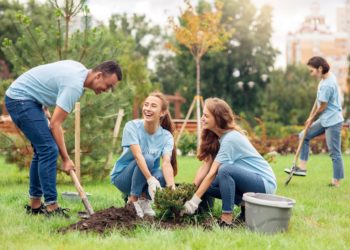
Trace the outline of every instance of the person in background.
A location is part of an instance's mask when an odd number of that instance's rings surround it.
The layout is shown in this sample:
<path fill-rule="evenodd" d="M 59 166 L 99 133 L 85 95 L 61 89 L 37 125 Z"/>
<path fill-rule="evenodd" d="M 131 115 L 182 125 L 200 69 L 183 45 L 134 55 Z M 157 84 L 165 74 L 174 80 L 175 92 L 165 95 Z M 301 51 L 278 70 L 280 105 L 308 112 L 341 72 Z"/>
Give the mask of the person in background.
<path fill-rule="evenodd" d="M 307 65 L 310 71 L 310 75 L 320 80 L 317 92 L 317 107 L 313 110 L 305 123 L 305 127 L 309 127 L 301 149 L 300 160 L 299 166 L 296 166 L 292 173 L 297 176 L 306 176 L 307 172 L 306 167 L 309 155 L 309 148 L 310 140 L 315 137 L 325 133 L 327 146 L 333 163 L 333 177 L 329 186 L 334 187 L 339 187 L 341 179 L 344 179 L 344 169 L 341 148 L 341 131 L 344 118 L 343 118 L 338 85 L 335 75 L 329 71 L 330 67 L 328 63 L 324 58 L 315 56 L 309 59 Z M 289 174 L 293 170 L 288 168 L 284 171 Z M 299 138 L 302 138 L 304 131 L 302 131 Z"/>

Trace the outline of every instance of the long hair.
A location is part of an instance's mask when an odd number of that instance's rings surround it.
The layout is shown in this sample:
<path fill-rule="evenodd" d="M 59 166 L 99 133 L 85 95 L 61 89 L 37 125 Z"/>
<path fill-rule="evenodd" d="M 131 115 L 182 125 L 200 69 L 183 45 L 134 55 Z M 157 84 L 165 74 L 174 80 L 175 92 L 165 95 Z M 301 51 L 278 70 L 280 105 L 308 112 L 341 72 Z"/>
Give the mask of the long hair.
<path fill-rule="evenodd" d="M 236 130 L 243 133 L 242 129 L 236 124 L 235 120 L 235 116 L 232 110 L 228 104 L 224 100 L 217 98 L 209 98 L 205 100 L 205 106 L 210 113 L 214 116 L 215 123 L 218 128 L 223 131 L 232 130 Z M 202 160 L 209 161 L 214 160 L 219 150 L 220 146 L 219 141 L 219 137 L 212 131 L 207 129 L 203 129 L 201 135 L 201 142 L 198 154 L 197 153 L 197 158 L 202 161 Z"/>
<path fill-rule="evenodd" d="M 165 110 L 165 115 L 161 118 L 160 123 L 160 124 L 162 128 L 167 130 L 174 136 L 175 129 L 175 125 L 172 121 L 169 111 L 169 104 L 167 100 L 165 98 L 164 94 L 160 92 L 152 92 L 152 93 L 148 95 L 151 96 L 156 97 L 160 99 L 162 103 L 161 109 L 164 113 Z M 173 149 L 171 157 L 171 164 L 173 169 L 174 175 L 175 177 L 177 174 L 177 159 L 175 142 L 173 148 Z"/>

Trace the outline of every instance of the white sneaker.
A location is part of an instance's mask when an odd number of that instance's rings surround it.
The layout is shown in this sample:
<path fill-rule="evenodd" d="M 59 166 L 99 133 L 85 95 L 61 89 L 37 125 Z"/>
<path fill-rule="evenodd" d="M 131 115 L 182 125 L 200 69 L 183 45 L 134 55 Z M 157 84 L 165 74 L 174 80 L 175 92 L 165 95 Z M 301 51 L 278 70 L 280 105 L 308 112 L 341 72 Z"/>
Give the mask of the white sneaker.
<path fill-rule="evenodd" d="M 151 204 L 151 200 L 145 199 L 139 199 L 138 202 L 143 211 L 144 215 L 152 216 L 152 217 L 156 215 L 155 211 L 152 209 Z"/>
<path fill-rule="evenodd" d="M 137 216 L 141 218 L 145 217 L 144 216 L 144 213 L 140 203 L 139 204 L 139 200 L 135 202 L 132 202 L 136 211 Z"/>

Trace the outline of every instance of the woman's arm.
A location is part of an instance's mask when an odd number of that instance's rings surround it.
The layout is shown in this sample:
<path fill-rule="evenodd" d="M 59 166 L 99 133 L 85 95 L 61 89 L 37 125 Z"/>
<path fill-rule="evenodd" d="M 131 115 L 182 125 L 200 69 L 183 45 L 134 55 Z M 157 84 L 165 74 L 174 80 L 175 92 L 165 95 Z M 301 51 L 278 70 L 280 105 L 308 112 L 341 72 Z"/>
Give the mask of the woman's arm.
<path fill-rule="evenodd" d="M 208 173 L 203 180 L 200 185 L 195 194 L 200 198 L 200 196 L 201 198 L 210 186 L 214 179 L 221 164 L 220 162 L 214 161 L 212 164 Z"/>
<path fill-rule="evenodd" d="M 194 184 L 195 184 L 197 188 L 199 187 L 203 180 L 206 176 L 208 173 L 210 169 L 211 162 L 204 162 L 198 170 L 194 180 Z"/>
<path fill-rule="evenodd" d="M 163 175 L 165 179 L 166 183 L 167 186 L 170 187 L 174 188 L 175 187 L 174 176 L 174 172 L 171 163 L 171 156 L 169 155 L 164 155 L 162 161 L 162 169 Z"/>
<path fill-rule="evenodd" d="M 129 146 L 133 155 L 138 166 L 145 177 L 147 181 L 151 176 L 152 176 L 149 170 L 141 150 L 140 146 L 138 144 L 134 144 Z"/>

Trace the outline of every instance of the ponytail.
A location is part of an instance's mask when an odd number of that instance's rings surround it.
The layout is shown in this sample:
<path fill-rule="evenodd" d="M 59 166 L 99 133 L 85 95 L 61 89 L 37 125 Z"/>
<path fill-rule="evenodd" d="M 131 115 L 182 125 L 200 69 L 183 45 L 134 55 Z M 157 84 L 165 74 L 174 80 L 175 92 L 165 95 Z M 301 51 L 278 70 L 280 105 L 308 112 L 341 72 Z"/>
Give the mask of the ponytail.
<path fill-rule="evenodd" d="M 170 116 L 168 112 L 167 112 L 161 120 L 161 124 L 160 124 L 162 128 L 167 130 L 173 135 L 174 135 L 175 127 L 174 123 L 172 121 Z M 174 176 L 178 175 L 177 174 L 177 158 L 175 142 L 174 141 L 173 149 L 171 157 L 171 164 L 173 168 Z"/>
<path fill-rule="evenodd" d="M 149 95 L 150 96 L 154 96 L 158 98 L 162 101 L 162 111 L 167 111 L 165 112 L 166 114 L 161 118 L 160 123 L 160 124 L 162 128 L 168 130 L 174 137 L 175 126 L 172 120 L 168 110 L 169 105 L 164 95 L 160 92 L 154 92 Z M 174 141 L 173 149 L 171 157 L 171 163 L 173 170 L 174 176 L 178 175 L 177 174 L 178 169 L 177 168 L 177 158 L 175 142 Z"/>

